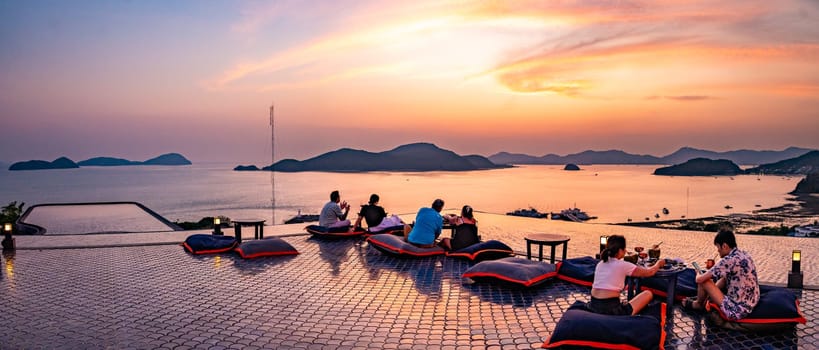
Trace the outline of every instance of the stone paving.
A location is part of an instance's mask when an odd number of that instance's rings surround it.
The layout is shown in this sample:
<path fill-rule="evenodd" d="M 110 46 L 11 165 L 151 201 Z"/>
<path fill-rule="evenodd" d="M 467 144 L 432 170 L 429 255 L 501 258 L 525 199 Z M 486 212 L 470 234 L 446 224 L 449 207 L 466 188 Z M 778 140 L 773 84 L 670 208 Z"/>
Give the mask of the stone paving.
<path fill-rule="evenodd" d="M 383 255 L 358 239 L 327 241 L 303 236 L 284 237 L 302 253 L 296 256 L 244 260 L 233 254 L 190 256 L 178 245 L 133 246 L 74 249 L 19 249 L 15 254 L 4 255 L 0 286 L 0 348 L 94 349 L 98 348 L 137 349 L 252 349 L 265 348 L 346 349 L 509 348 L 526 349 L 538 347 L 548 338 L 565 310 L 576 300 L 589 300 L 588 289 L 556 280 L 526 290 L 503 285 L 465 284 L 460 276 L 472 263 L 449 258 L 402 259 Z M 797 291 L 808 323 L 782 335 L 746 334 L 720 330 L 709 325 L 701 314 L 690 314 L 676 307 L 665 349 L 761 349 L 814 348 L 819 342 L 816 319 L 819 308 L 819 290 Z M 586 255 L 595 248 L 597 231 L 573 235 L 568 256 Z M 627 228 L 633 240 L 667 239 L 656 230 L 636 232 Z M 481 225 L 484 237 L 496 235 L 488 219 Z M 526 249 L 512 234 L 503 238 L 517 249 Z M 683 245 L 675 238 L 663 244 L 666 249 Z M 585 225 L 587 231 L 594 226 L 610 231 L 621 230 L 604 225 Z M 545 228 L 558 229 L 577 227 L 554 223 Z M 691 255 L 711 253 L 688 247 Z M 692 246 L 709 239 L 704 235 L 693 240 Z"/>

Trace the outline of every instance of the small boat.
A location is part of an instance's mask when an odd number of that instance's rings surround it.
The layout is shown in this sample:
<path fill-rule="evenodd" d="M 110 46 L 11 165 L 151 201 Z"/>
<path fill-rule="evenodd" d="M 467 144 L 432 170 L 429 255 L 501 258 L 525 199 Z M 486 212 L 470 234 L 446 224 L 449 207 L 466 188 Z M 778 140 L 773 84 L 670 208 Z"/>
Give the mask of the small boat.
<path fill-rule="evenodd" d="M 723 208 L 728 209 L 733 209 L 733 207 L 729 205 L 727 205 Z"/>
<path fill-rule="evenodd" d="M 664 207 L 662 210 L 662 212 L 664 215 L 668 215 L 669 214 L 669 210 L 668 209 Z"/>
<path fill-rule="evenodd" d="M 658 218 L 661 216 L 659 214 L 655 213 L 655 216 L 653 217 Z"/>
<path fill-rule="evenodd" d="M 546 213 L 539 213 L 536 208 L 531 207 L 528 209 L 518 209 L 512 212 L 507 212 L 506 215 L 515 216 L 527 217 L 538 218 L 548 218 L 550 214 Z"/>
<path fill-rule="evenodd" d="M 317 214 L 301 214 L 301 211 L 299 210 L 298 214 L 284 221 L 284 224 L 290 224 L 310 222 L 319 221 L 319 215 Z"/>
<path fill-rule="evenodd" d="M 596 219 L 596 216 L 591 216 L 581 210 L 577 208 L 570 208 L 562 210 L 559 214 L 552 213 L 552 219 L 554 220 L 558 219 L 562 220 L 578 222 L 583 222 L 589 220 Z"/>

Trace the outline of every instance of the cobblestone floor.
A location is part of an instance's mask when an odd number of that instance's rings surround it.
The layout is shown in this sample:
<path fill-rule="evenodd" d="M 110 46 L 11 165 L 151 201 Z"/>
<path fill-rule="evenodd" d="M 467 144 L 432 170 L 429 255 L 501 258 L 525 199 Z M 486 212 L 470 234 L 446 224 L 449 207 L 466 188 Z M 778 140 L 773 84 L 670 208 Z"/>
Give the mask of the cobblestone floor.
<path fill-rule="evenodd" d="M 538 348 L 549 336 L 565 310 L 576 300 L 589 300 L 588 289 L 556 280 L 531 289 L 482 284 L 465 285 L 459 276 L 471 265 L 465 261 L 441 257 L 410 260 L 385 256 L 358 240 L 326 241 L 301 236 L 284 238 L 302 253 L 297 256 L 244 260 L 232 254 L 193 257 L 174 245 L 77 249 L 20 250 L 4 257 L 0 286 L 0 349 L 36 348 L 73 349 L 97 348 L 240 349 L 274 348 L 341 349 L 364 348 L 393 349 Z M 665 344 L 665 349 L 750 349 L 815 348 L 819 341 L 816 318 L 819 307 L 819 291 L 799 291 L 802 308 L 809 322 L 786 334 L 773 336 L 722 331 L 708 325 L 703 316 L 674 309 L 674 321 Z"/>

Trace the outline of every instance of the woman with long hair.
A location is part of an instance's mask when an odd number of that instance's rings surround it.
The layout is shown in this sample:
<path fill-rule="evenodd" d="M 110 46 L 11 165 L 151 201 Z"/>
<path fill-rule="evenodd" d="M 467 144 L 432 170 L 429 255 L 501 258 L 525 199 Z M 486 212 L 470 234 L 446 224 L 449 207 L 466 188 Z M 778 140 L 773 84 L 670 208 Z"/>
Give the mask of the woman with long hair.
<path fill-rule="evenodd" d="M 641 267 L 629 262 L 622 260 L 626 253 L 626 241 L 624 236 L 618 235 L 608 236 L 606 247 L 601 253 L 601 260 L 595 268 L 595 275 L 591 292 L 591 301 L 588 305 L 590 310 L 595 313 L 613 315 L 637 315 L 653 298 L 651 291 L 644 291 L 635 296 L 631 301 L 620 301 L 620 295 L 625 286 L 625 280 L 627 276 L 638 277 L 651 277 L 666 263 L 663 258 L 649 268 Z"/>

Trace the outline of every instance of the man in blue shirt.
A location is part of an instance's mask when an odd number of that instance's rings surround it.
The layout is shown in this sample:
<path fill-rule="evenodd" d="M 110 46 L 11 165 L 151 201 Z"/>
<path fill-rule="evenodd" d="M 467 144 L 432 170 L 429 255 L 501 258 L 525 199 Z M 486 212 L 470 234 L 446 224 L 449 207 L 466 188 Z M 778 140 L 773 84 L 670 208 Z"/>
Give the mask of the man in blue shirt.
<path fill-rule="evenodd" d="M 434 246 L 435 240 L 441 233 L 443 226 L 443 219 L 440 213 L 444 205 L 444 201 L 440 199 L 436 199 L 432 204 L 431 208 L 421 208 L 417 214 L 414 225 L 410 231 L 408 224 L 405 228 L 405 237 L 408 242 L 421 247 L 430 247 Z"/>

